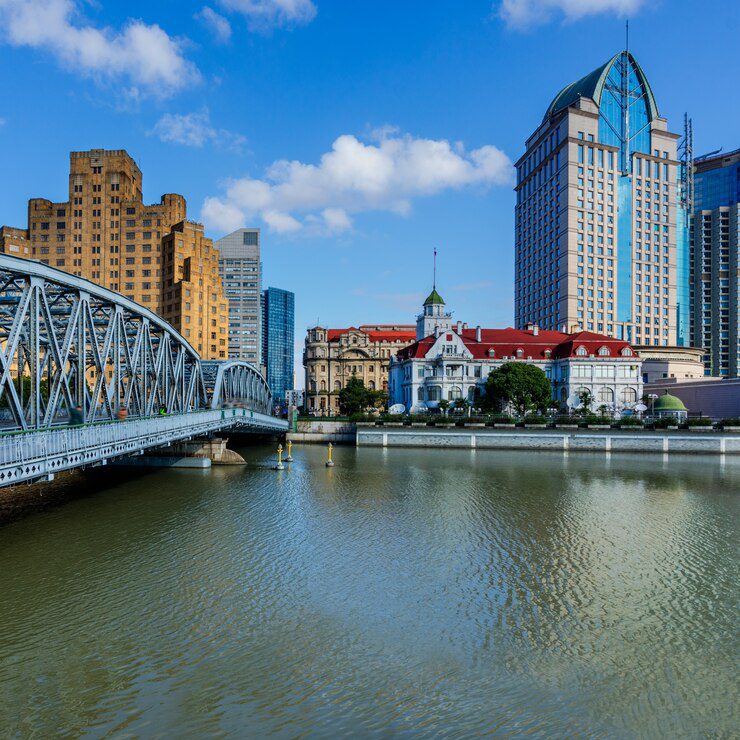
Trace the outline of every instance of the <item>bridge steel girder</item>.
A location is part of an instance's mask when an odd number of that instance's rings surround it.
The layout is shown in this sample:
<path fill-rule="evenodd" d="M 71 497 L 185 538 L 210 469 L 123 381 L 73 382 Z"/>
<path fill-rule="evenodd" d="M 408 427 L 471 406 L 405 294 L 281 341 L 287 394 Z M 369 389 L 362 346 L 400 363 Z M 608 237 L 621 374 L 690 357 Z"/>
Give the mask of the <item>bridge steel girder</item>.
<path fill-rule="evenodd" d="M 138 454 L 147 449 L 169 445 L 174 442 L 227 430 L 251 433 L 281 434 L 288 430 L 287 421 L 253 411 L 233 408 L 229 409 L 206 410 L 182 414 L 94 424 L 75 427 L 63 427 L 48 430 L 0 435 L 0 487 L 52 477 L 55 473 L 89 465 L 99 465 L 110 459 Z"/>
<path fill-rule="evenodd" d="M 250 363 L 239 360 L 204 360 L 202 363 L 204 380 L 210 401 L 210 408 L 218 408 L 235 406 L 249 409 L 264 414 L 272 414 L 272 394 L 266 381 L 257 368 Z"/>
<path fill-rule="evenodd" d="M 130 417 L 144 417 L 157 414 L 163 405 L 168 414 L 189 412 L 208 407 L 209 396 L 203 381 L 200 358 L 192 346 L 168 323 L 148 309 L 91 282 L 35 261 L 2 254 L 0 258 L 0 418 L 0 426 L 24 431 L 50 428 L 65 422 L 74 406 L 81 405 L 86 423 L 115 419 L 119 409 L 125 405 Z"/>

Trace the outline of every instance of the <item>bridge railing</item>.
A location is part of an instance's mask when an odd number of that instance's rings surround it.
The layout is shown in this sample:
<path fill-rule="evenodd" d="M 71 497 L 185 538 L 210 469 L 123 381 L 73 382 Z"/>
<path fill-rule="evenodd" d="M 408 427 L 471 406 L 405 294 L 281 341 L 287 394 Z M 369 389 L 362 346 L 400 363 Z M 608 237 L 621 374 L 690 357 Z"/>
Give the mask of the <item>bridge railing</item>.
<path fill-rule="evenodd" d="M 180 440 L 230 429 L 241 429 L 264 433 L 280 433 L 287 430 L 287 422 L 245 409 L 217 409 L 197 411 L 185 414 L 91 424 L 77 427 L 69 427 L 40 431 L 30 431 L 0 434 L 0 486 L 9 485 L 50 475 L 63 470 L 100 463 L 111 458 L 134 454 L 153 447 L 160 447 Z"/>

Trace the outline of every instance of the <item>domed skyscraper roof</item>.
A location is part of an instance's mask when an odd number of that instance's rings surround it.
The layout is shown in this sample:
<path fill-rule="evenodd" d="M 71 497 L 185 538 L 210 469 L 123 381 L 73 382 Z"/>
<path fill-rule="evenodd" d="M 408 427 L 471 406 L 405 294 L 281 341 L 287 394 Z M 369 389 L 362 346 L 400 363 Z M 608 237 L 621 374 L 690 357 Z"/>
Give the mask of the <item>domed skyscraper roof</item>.
<path fill-rule="evenodd" d="M 579 97 L 585 97 L 593 99 L 597 105 L 601 106 L 604 92 L 621 86 L 623 72 L 627 73 L 630 90 L 634 87 L 635 77 L 640 89 L 636 92 L 641 96 L 644 94 L 649 121 L 659 117 L 658 110 L 654 95 L 644 72 L 631 53 L 624 51 L 617 54 L 605 63 L 582 78 L 568 85 L 557 94 L 548 107 L 543 120 L 547 120 L 552 115 L 576 103 Z M 621 69 L 626 62 L 627 68 Z"/>

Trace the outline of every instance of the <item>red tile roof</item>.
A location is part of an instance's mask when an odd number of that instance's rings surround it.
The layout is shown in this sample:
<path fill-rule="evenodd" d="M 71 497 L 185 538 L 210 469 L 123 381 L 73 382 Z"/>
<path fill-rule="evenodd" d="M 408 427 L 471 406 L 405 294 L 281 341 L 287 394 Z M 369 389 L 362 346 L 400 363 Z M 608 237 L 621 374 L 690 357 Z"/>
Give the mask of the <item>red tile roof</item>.
<path fill-rule="evenodd" d="M 585 347 L 588 356 L 593 355 L 598 356 L 599 349 L 605 346 L 609 349 L 611 357 L 617 357 L 625 347 L 630 347 L 629 343 L 606 336 L 584 331 L 571 334 L 556 331 L 540 330 L 536 336 L 532 330 L 522 330 L 510 328 L 500 329 L 481 329 L 481 342 L 476 341 L 476 328 L 462 329 L 460 337 L 475 359 L 497 359 L 516 357 L 519 349 L 523 351 L 521 357 L 539 360 L 546 359 L 548 349 L 552 358 L 576 357 L 576 350 L 581 346 Z M 425 357 L 437 339 L 430 336 L 399 351 L 396 355 L 401 359 Z M 490 350 L 494 351 L 494 355 L 490 355 Z"/>
<path fill-rule="evenodd" d="M 398 341 L 406 343 L 414 341 L 416 337 L 415 325 L 394 325 L 390 326 L 378 325 L 362 325 L 358 327 L 353 326 L 343 329 L 327 329 L 328 342 L 338 341 L 343 334 L 352 331 L 358 331 L 366 334 L 371 342 L 393 342 Z"/>

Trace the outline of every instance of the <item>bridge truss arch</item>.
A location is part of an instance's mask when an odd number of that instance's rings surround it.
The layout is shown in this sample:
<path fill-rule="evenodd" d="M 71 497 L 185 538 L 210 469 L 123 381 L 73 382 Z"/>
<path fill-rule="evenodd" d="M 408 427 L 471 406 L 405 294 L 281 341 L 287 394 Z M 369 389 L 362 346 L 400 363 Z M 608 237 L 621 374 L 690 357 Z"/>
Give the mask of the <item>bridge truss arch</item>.
<path fill-rule="evenodd" d="M 219 361 L 215 360 L 203 360 L 202 365 L 202 372 L 211 408 L 236 407 L 243 407 L 269 416 L 272 412 L 272 394 L 266 380 L 255 366 L 244 361 L 238 360 Z"/>
<path fill-rule="evenodd" d="M 24 430 L 42 429 L 66 422 L 73 407 L 80 406 L 85 423 L 115 419 L 124 406 L 131 417 L 153 416 L 163 409 L 169 414 L 182 413 L 208 408 L 208 400 L 198 353 L 170 324 L 146 308 L 94 283 L 35 261 L 2 254 L 0 258 L 0 415 L 3 427 Z"/>

